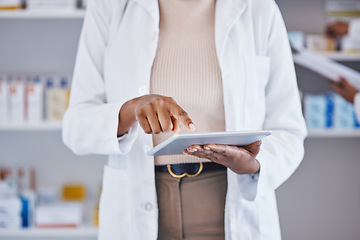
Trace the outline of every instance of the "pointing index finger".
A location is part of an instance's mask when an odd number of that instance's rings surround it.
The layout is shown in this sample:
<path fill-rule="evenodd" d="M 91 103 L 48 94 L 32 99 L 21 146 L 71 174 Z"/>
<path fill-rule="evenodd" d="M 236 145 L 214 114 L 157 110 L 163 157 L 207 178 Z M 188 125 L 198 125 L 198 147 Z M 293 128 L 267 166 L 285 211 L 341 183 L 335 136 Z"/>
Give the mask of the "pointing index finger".
<path fill-rule="evenodd" d="M 188 116 L 187 112 L 178 105 L 176 104 L 174 104 L 172 109 L 171 114 L 183 124 L 188 130 L 193 131 L 195 130 L 195 126 L 193 122 L 189 116 Z"/>

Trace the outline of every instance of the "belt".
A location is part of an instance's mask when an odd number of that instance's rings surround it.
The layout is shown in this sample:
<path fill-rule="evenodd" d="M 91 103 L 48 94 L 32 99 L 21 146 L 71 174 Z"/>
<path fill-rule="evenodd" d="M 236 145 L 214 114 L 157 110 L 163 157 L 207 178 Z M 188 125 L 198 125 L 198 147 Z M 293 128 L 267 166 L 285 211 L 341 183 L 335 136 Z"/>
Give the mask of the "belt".
<path fill-rule="evenodd" d="M 193 177 L 197 176 L 201 173 L 213 171 L 224 170 L 226 170 L 226 167 L 222 165 L 215 163 L 211 162 L 208 162 L 204 163 L 189 163 L 181 164 L 165 165 L 161 165 L 155 166 L 155 171 L 158 172 L 164 172 L 168 173 L 175 178 L 182 178 L 186 176 L 189 177 Z"/>

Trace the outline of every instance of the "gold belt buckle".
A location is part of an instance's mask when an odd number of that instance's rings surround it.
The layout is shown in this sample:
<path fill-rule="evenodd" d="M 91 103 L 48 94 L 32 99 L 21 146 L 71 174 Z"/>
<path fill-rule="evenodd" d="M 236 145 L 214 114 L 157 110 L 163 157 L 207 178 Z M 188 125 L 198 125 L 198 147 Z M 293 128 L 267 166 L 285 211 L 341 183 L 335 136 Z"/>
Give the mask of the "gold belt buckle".
<path fill-rule="evenodd" d="M 194 177 L 198 176 L 202 171 L 203 169 L 203 164 L 204 163 L 200 162 L 199 169 L 196 173 L 191 175 L 192 174 L 184 173 L 180 175 L 175 174 L 173 171 L 172 171 L 170 163 L 168 166 L 167 164 L 168 171 L 172 177 L 177 178 L 182 178 L 186 176 L 189 177 Z"/>

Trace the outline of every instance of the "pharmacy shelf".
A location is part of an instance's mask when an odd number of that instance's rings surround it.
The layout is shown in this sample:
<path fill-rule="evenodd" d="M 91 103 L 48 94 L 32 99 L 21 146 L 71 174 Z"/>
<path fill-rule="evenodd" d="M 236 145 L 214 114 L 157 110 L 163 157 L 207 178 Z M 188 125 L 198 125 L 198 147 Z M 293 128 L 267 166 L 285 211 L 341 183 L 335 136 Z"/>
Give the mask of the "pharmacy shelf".
<path fill-rule="evenodd" d="M 360 138 L 360 130 L 356 130 L 350 129 L 348 130 L 309 130 L 308 134 L 308 138 Z"/>
<path fill-rule="evenodd" d="M 353 54 L 338 52 L 316 52 L 322 55 L 332 59 L 336 61 L 343 61 L 341 62 L 348 61 L 360 61 L 360 53 Z"/>
<path fill-rule="evenodd" d="M 39 237 L 48 239 L 53 237 L 62 238 L 75 238 L 79 237 L 83 238 L 87 237 L 92 238 L 96 238 L 98 233 L 98 229 L 96 227 L 92 227 L 88 226 L 90 227 L 68 228 L 45 229 L 34 228 L 26 229 L 0 229 L 0 239 L 15 238 L 20 238 L 24 239 L 29 238 Z"/>
<path fill-rule="evenodd" d="M 0 122 L 0 131 L 60 131 L 62 127 L 61 124 L 61 122 L 44 122 L 42 123 L 15 123 L 1 124 Z"/>
<path fill-rule="evenodd" d="M 66 10 L 1 10 L 0 13 L 0 19 L 80 19 L 84 18 L 85 14 L 85 10 L 72 10 L 74 11 L 69 10 L 65 11 Z"/>

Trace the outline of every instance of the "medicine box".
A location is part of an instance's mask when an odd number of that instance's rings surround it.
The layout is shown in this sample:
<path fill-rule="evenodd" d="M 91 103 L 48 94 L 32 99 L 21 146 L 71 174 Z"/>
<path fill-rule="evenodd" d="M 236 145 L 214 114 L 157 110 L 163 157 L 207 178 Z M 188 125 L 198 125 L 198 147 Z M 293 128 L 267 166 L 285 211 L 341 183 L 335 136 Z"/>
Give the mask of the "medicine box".
<path fill-rule="evenodd" d="M 4 123 L 8 122 L 8 118 L 9 118 L 8 114 L 9 108 L 8 106 L 9 90 L 7 79 L 7 77 L 5 76 L 0 75 L 0 123 Z"/>
<path fill-rule="evenodd" d="M 9 103 L 10 109 L 10 118 L 11 122 L 16 123 L 21 123 L 25 121 L 25 78 L 21 76 L 15 76 L 17 77 L 12 77 L 10 81 L 10 99 Z"/>
<path fill-rule="evenodd" d="M 332 106 L 328 99 L 325 95 L 317 94 L 310 94 L 305 97 L 304 101 L 305 107 L 305 116 L 307 123 L 309 129 L 324 129 L 330 127 L 331 127 L 331 117 L 330 119 L 327 117 L 331 116 Z"/>
<path fill-rule="evenodd" d="M 38 76 L 31 78 L 26 87 L 26 98 L 27 102 L 26 106 L 27 112 L 27 118 L 28 122 L 32 123 L 36 123 L 41 122 L 44 120 L 44 85 L 42 81 L 41 77 Z"/>
<path fill-rule="evenodd" d="M 30 10 L 38 10 L 43 9 L 50 10 L 48 9 L 55 10 L 75 10 L 77 7 L 77 0 L 28 0 L 27 3 L 27 8 Z"/>
<path fill-rule="evenodd" d="M 22 4 L 21 0 L 0 0 L 0 10 L 8 10 L 21 8 L 21 4 Z"/>
<path fill-rule="evenodd" d="M 334 117 L 333 115 L 334 121 L 334 128 L 339 129 L 352 129 L 356 127 L 356 121 L 354 117 L 354 109 L 352 104 L 348 102 L 340 96 L 336 94 L 333 95 L 334 107 Z"/>

